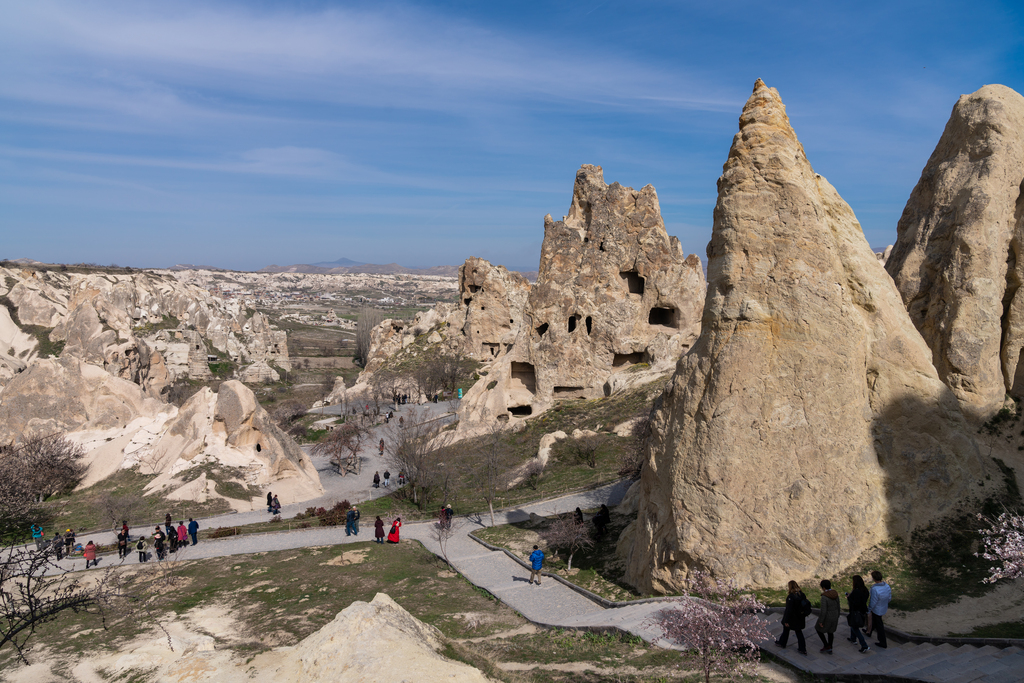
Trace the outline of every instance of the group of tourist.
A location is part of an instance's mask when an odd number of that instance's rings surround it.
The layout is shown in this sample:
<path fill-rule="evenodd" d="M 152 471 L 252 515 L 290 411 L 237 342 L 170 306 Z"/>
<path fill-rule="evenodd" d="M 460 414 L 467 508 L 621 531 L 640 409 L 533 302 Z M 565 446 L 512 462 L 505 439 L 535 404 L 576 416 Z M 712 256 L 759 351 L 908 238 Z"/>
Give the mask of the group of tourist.
<path fill-rule="evenodd" d="M 391 474 L 389 470 L 385 470 L 383 477 L 383 481 L 380 472 L 376 470 L 372 478 L 373 488 L 380 488 L 381 483 L 383 482 L 383 486 L 387 488 L 390 487 L 390 482 Z M 397 482 L 399 486 L 404 486 L 406 478 L 404 472 L 399 472 Z"/>
<path fill-rule="evenodd" d="M 400 539 L 400 534 L 399 530 L 402 525 L 401 518 L 397 517 L 392 522 L 390 530 L 386 535 L 387 542 L 397 544 Z M 385 523 L 380 516 L 377 516 L 374 523 L 375 529 L 375 542 L 382 545 L 385 541 L 385 530 L 384 532 Z"/>
<path fill-rule="evenodd" d="M 189 518 L 189 524 L 186 526 L 183 520 L 179 520 L 178 527 L 174 526 L 169 513 L 165 518 L 164 527 L 156 526 L 152 535 L 154 548 L 158 561 L 166 558 L 168 553 L 176 553 L 180 548 L 187 547 L 191 543 L 194 547 L 198 542 L 198 537 L 199 524 L 193 518 Z M 145 536 L 140 536 L 136 544 L 136 549 L 139 554 L 139 562 L 145 562 L 149 561 L 148 544 Z"/>
<path fill-rule="evenodd" d="M 268 492 L 266 497 L 267 507 L 267 513 L 274 515 L 280 515 L 281 511 L 281 504 L 278 497 L 271 492 Z"/>
<path fill-rule="evenodd" d="M 853 590 L 846 593 L 849 612 L 846 622 L 850 629 L 849 642 L 859 642 L 861 654 L 871 649 L 864 638 L 877 631 L 876 646 L 883 649 L 888 648 L 883 616 L 887 613 L 892 594 L 891 587 L 883 581 L 883 575 L 877 570 L 871 572 L 873 584 L 869 591 L 861 575 L 852 576 Z M 799 654 L 807 654 L 805 639 L 803 633 L 807 618 L 812 612 L 812 606 L 796 581 L 789 581 L 784 613 L 782 618 L 783 632 L 775 644 L 785 649 L 791 631 L 796 634 Z M 832 588 L 831 581 L 826 579 L 820 582 L 821 600 L 819 613 L 815 628 L 823 644 L 820 653 L 833 654 L 833 639 L 839 623 L 840 613 L 840 601 L 838 592 Z"/>

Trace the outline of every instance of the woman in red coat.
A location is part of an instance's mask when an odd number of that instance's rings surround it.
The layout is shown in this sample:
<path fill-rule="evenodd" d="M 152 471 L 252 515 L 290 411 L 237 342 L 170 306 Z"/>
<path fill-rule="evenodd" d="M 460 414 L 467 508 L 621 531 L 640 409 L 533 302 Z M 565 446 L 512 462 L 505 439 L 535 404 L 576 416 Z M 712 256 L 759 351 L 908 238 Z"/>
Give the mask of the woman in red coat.
<path fill-rule="evenodd" d="M 94 566 L 98 564 L 96 557 L 96 547 L 91 539 L 84 548 L 83 554 L 86 560 L 86 569 L 88 569 L 91 561 Z"/>
<path fill-rule="evenodd" d="M 399 537 L 400 535 L 399 530 L 402 525 L 400 517 L 397 517 L 394 521 L 390 530 L 387 537 L 387 541 L 390 543 L 398 543 L 400 539 Z"/>

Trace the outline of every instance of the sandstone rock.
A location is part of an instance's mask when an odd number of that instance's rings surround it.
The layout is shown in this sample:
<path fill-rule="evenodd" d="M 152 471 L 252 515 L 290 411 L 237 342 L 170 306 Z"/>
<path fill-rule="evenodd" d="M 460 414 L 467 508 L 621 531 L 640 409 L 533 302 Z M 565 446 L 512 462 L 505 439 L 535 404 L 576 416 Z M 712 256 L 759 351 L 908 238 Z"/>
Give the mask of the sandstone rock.
<path fill-rule="evenodd" d="M 966 494 L 984 495 L 983 482 L 992 465 L 983 461 L 955 399 L 930 364 L 931 353 L 909 319 L 895 287 L 869 247 L 851 209 L 809 163 L 791 127 L 778 94 L 759 81 L 745 107 L 721 178 L 708 263 L 709 283 L 700 338 L 680 364 L 654 416 L 650 450 L 640 483 L 639 515 L 626 534 L 632 540 L 626 577 L 643 590 L 677 590 L 691 569 L 705 569 L 743 584 L 780 585 L 790 578 L 833 574 L 881 539 L 904 534 L 948 511 Z"/>
<path fill-rule="evenodd" d="M 27 363 L 35 358 L 38 345 L 36 338 L 25 333 L 14 323 L 6 306 L 0 304 L 0 388 L 6 385 L 17 373 L 21 372 L 27 367 Z"/>
<path fill-rule="evenodd" d="M 494 266 L 484 259 L 470 256 L 459 269 L 459 307 L 453 327 L 457 336 L 461 336 L 461 348 L 468 355 L 484 362 L 488 362 L 508 352 L 518 337 L 524 321 L 524 311 L 530 290 L 530 283 L 520 273 L 510 272 L 503 266 Z"/>
<path fill-rule="evenodd" d="M 484 682 L 490 680 L 478 670 L 467 665 L 447 659 L 438 653 L 445 640 L 438 630 L 417 620 L 385 594 L 379 592 L 370 603 L 357 601 L 338 614 L 335 620 L 307 638 L 295 648 L 295 655 L 301 663 L 300 681 L 318 682 L 339 681 L 357 683 L 400 683 L 404 681 L 452 681 L 457 683 Z"/>
<path fill-rule="evenodd" d="M 242 369 L 239 374 L 239 379 L 245 383 L 270 383 L 280 381 L 280 374 L 265 361 L 258 361 Z"/>
<path fill-rule="evenodd" d="M 931 348 L 936 370 L 957 396 L 966 411 L 984 418 L 999 408 L 1006 393 L 1024 398 L 1024 291 L 1019 288 L 1024 279 L 1024 198 L 1024 97 L 1003 85 L 988 85 L 958 101 L 942 135 L 906 205 L 897 227 L 898 238 L 886 266 L 896 283 L 914 323 Z"/>
<path fill-rule="evenodd" d="M 666 233 L 654 187 L 647 186 L 638 191 L 617 184 L 606 185 L 600 167 L 585 165 L 578 171 L 569 215 L 556 222 L 547 215 L 538 281 L 529 291 L 521 327 L 515 340 L 503 337 L 500 355 L 484 378 L 469 390 L 460 408 L 460 431 L 473 429 L 473 424 L 512 420 L 540 413 L 560 398 L 598 398 L 610 392 L 609 377 L 637 366 L 650 366 L 664 375 L 697 338 L 706 283 L 698 256 L 684 257 L 679 241 Z"/>

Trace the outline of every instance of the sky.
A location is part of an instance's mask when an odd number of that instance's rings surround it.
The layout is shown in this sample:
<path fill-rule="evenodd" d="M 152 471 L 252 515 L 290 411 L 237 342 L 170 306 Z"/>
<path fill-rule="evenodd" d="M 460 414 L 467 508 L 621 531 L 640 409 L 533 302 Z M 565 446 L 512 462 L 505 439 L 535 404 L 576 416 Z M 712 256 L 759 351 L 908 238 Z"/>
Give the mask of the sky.
<path fill-rule="evenodd" d="M 1024 92 L 1024 2 L 923 2 L 706 2 L 500 2 L 461 0 L 442 2 L 117 2 L 0 1 L 0 258 L 158 268 L 187 262 L 242 270 L 340 259 L 411 266 L 457 265 L 472 255 L 524 271 L 537 269 L 545 213 L 558 219 L 568 211 L 576 170 L 585 163 L 603 166 L 606 183 L 656 187 L 667 230 L 704 261 L 717 185 L 743 106 L 757 78 L 778 89 L 812 166 L 832 183 L 854 210 L 872 247 L 893 243 L 896 223 L 958 97 L 993 82 Z"/>

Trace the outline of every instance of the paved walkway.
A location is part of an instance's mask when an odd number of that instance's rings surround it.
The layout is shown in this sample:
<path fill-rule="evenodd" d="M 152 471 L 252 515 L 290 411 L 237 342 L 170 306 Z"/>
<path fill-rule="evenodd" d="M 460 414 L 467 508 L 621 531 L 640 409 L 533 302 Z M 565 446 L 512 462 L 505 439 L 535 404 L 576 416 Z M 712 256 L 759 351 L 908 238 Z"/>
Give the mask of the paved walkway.
<path fill-rule="evenodd" d="M 529 571 L 502 552 L 491 550 L 470 538 L 469 532 L 491 525 L 488 513 L 457 518 L 443 554 L 431 521 L 406 524 L 402 529 L 403 540 L 416 539 L 433 553 L 446 555 L 451 564 L 472 583 L 487 590 L 528 619 L 542 625 L 569 628 L 620 629 L 663 647 L 675 647 L 660 639 L 660 632 L 650 624 L 654 613 L 669 606 L 664 602 L 648 602 L 607 609 L 556 580 L 546 577 L 540 586 L 528 584 Z M 858 645 L 846 642 L 847 629 L 839 628 L 833 655 L 818 653 L 819 641 L 810 621 L 806 633 L 809 655 L 798 655 L 793 635 L 788 650 L 775 646 L 772 640 L 782 633 L 778 614 L 764 615 L 773 637 L 762 644 L 762 649 L 805 671 L 823 675 L 882 676 L 940 683 L 1012 683 L 1024 681 L 1024 651 L 1015 647 L 1006 648 L 920 644 L 891 642 L 888 649 L 873 648 L 861 655 Z M 360 535 L 345 537 L 343 527 L 327 527 L 205 541 L 178 552 L 175 560 L 196 559 L 365 541 L 372 537 L 372 525 L 364 518 Z M 525 521 L 534 513 L 543 516 L 580 507 L 588 509 L 620 502 L 630 482 L 621 482 L 600 488 L 495 513 L 495 524 Z M 80 570 L 85 562 L 80 558 L 60 563 L 69 571 Z M 100 564 L 101 569 L 116 558 L 107 555 Z M 132 553 L 126 564 L 137 563 L 137 553 Z"/>

